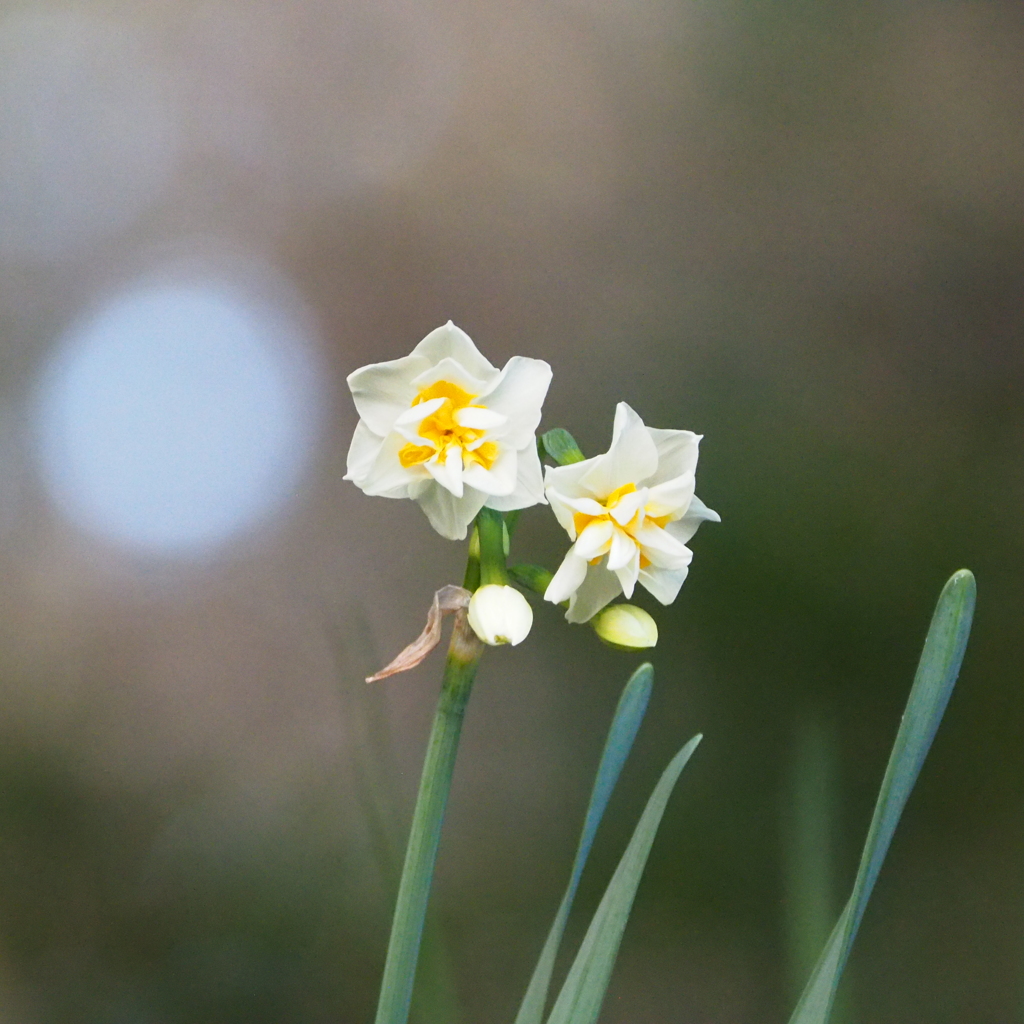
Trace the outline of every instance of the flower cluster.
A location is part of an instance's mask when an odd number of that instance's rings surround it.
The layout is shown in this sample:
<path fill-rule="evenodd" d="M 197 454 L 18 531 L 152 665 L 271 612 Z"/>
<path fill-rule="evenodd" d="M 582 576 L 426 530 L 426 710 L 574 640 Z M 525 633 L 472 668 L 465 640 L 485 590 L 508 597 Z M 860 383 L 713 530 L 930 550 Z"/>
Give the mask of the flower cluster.
<path fill-rule="evenodd" d="M 621 594 L 630 599 L 638 583 L 663 605 L 674 601 L 687 574 L 692 554 L 687 544 L 703 521 L 720 521 L 694 494 L 700 436 L 689 431 L 649 428 L 625 402 L 617 406 L 609 451 L 586 460 L 577 452 L 542 471 L 536 435 L 551 376 L 550 366 L 542 360 L 514 356 L 500 372 L 478 350 L 468 335 L 450 322 L 427 335 L 407 357 L 362 367 L 347 378 L 360 417 L 349 451 L 346 477 L 369 495 L 417 500 L 436 531 L 448 539 L 463 539 L 483 508 L 503 513 L 547 502 L 573 543 L 554 575 L 535 566 L 531 581 L 547 601 L 568 606 L 566 617 L 573 624 L 592 621 L 600 637 L 616 646 L 639 648 L 655 644 L 658 629 L 648 614 L 630 605 L 607 606 Z M 506 580 L 503 554 L 488 583 L 477 591 L 469 607 L 469 623 L 481 639 L 490 644 L 519 643 L 529 631 L 533 612 Z"/>

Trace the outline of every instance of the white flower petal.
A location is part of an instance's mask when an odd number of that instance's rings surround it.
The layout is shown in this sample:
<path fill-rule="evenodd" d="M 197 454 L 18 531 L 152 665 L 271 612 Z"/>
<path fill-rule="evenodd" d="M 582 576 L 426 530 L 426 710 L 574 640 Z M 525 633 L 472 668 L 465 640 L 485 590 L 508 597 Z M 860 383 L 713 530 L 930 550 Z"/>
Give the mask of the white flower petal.
<path fill-rule="evenodd" d="M 459 362 L 451 358 L 445 358 L 435 365 L 429 367 L 411 381 L 418 392 L 438 382 L 446 382 L 454 384 L 472 396 L 480 395 L 489 385 L 488 378 L 476 376 Z"/>
<path fill-rule="evenodd" d="M 615 529 L 609 520 L 599 520 L 591 523 L 580 533 L 575 544 L 575 549 L 578 555 L 588 560 L 601 556 L 609 550 Z"/>
<path fill-rule="evenodd" d="M 675 539 L 685 544 L 692 538 L 701 524 L 706 521 L 717 522 L 721 521 L 719 514 L 710 509 L 698 498 L 694 496 L 686 513 L 681 519 L 668 523 L 665 528 Z"/>
<path fill-rule="evenodd" d="M 410 406 L 418 391 L 413 382 L 414 378 L 429 368 L 430 362 L 415 353 L 396 360 L 367 365 L 353 372 L 347 379 L 358 414 L 369 428 L 382 437 L 389 433 L 396 418 Z"/>
<path fill-rule="evenodd" d="M 413 487 L 422 481 L 416 481 L 412 483 L 397 484 L 393 487 L 375 491 L 372 496 L 393 499 L 406 499 L 412 497 L 411 491 Z M 426 480 L 432 482 L 428 476 Z"/>
<path fill-rule="evenodd" d="M 421 402 L 413 405 L 396 418 L 393 425 L 393 429 L 418 425 L 422 420 L 431 415 L 443 406 L 447 399 L 440 397 Z"/>
<path fill-rule="evenodd" d="M 384 442 L 384 438 L 372 432 L 364 421 L 360 420 L 357 424 L 350 446 L 347 458 L 347 471 L 344 478 L 352 481 L 358 486 L 362 486 L 361 482 L 370 470 Z"/>
<path fill-rule="evenodd" d="M 465 483 L 478 489 L 490 496 L 504 496 L 512 494 L 516 487 L 517 477 L 517 453 L 510 449 L 502 449 L 490 470 L 477 463 L 464 458 L 464 462 L 469 464 L 463 469 L 462 476 Z"/>
<path fill-rule="evenodd" d="M 484 382 L 489 388 L 497 378 L 500 373 L 479 351 L 467 333 L 450 322 L 430 332 L 413 350 L 413 355 L 425 357 L 429 364 L 436 364 L 450 358 L 462 366 L 470 376 Z"/>
<path fill-rule="evenodd" d="M 431 476 L 424 470 L 423 475 L 408 486 L 408 497 L 413 500 L 418 502 L 426 493 L 429 490 L 437 485 Z"/>
<path fill-rule="evenodd" d="M 405 425 L 396 426 L 395 433 L 403 438 L 403 444 L 411 444 L 417 447 L 428 447 L 438 452 L 438 445 L 433 439 L 425 437 L 419 433 L 420 424 L 416 423 L 411 426 Z"/>
<path fill-rule="evenodd" d="M 481 406 L 468 406 L 456 410 L 453 418 L 459 426 L 476 430 L 490 430 L 504 425 L 507 421 L 507 417 L 503 414 Z"/>
<path fill-rule="evenodd" d="M 621 585 L 617 576 L 602 566 L 588 566 L 586 577 L 571 600 L 566 616 L 567 621 L 574 623 L 586 622 L 622 592 Z"/>
<path fill-rule="evenodd" d="M 571 540 L 575 541 L 577 534 L 574 517 L 574 513 L 566 498 L 561 493 L 549 487 L 544 490 L 548 501 L 559 523 L 567 532 Z"/>
<path fill-rule="evenodd" d="M 692 552 L 675 536 L 666 530 L 651 524 L 646 524 L 633 533 L 644 555 L 652 564 L 661 568 L 677 569 L 689 564 L 693 556 Z"/>
<path fill-rule="evenodd" d="M 721 517 L 717 512 L 707 507 L 698 497 L 694 496 L 687 511 L 687 516 L 695 516 L 699 518 L 703 521 L 721 522 Z"/>
<path fill-rule="evenodd" d="M 624 594 L 627 599 L 631 598 L 640 572 L 640 552 L 639 548 L 634 547 L 633 558 L 621 567 L 613 570 L 618 578 Z"/>
<path fill-rule="evenodd" d="M 440 398 L 416 404 L 396 419 L 393 429 L 412 444 L 420 446 L 428 446 L 436 448 L 436 443 L 420 434 L 422 421 L 441 408 L 445 400 Z"/>
<path fill-rule="evenodd" d="M 456 445 L 451 445 L 444 453 L 440 453 L 426 462 L 424 466 L 436 482 L 449 491 L 457 498 L 461 498 L 464 492 L 463 477 L 463 457 L 461 448 Z"/>
<path fill-rule="evenodd" d="M 612 518 L 618 523 L 623 526 L 629 523 L 646 502 L 647 492 L 646 488 L 642 488 L 624 495 L 611 511 Z"/>
<path fill-rule="evenodd" d="M 544 599 L 550 602 L 558 604 L 572 597 L 583 582 L 588 573 L 588 565 L 587 560 L 577 555 L 574 548 L 570 548 L 546 589 Z"/>
<path fill-rule="evenodd" d="M 406 444 L 405 439 L 396 433 L 391 433 L 384 439 L 372 464 L 367 469 L 361 481 L 358 485 L 367 495 L 393 497 L 400 488 L 407 487 L 425 475 L 423 468 L 419 466 L 406 468 L 401 465 L 397 452 Z"/>
<path fill-rule="evenodd" d="M 669 605 L 675 600 L 689 570 L 688 566 L 678 569 L 665 569 L 651 566 L 639 572 L 639 581 L 662 605 Z"/>
<path fill-rule="evenodd" d="M 580 512 L 592 516 L 602 516 L 606 514 L 606 508 L 596 500 L 588 497 L 576 498 L 566 497 L 562 499 L 567 507 L 575 512 Z"/>
<path fill-rule="evenodd" d="M 598 456 L 584 461 L 564 466 L 549 466 L 545 468 L 545 489 L 555 489 L 567 499 L 585 497 L 604 497 L 604 495 L 596 495 L 583 485 L 583 480 L 603 456 Z"/>
<path fill-rule="evenodd" d="M 655 443 L 658 454 L 658 469 L 652 480 L 652 484 L 658 484 L 689 472 L 694 473 L 697 465 L 700 441 L 702 436 L 686 430 L 674 430 L 647 428 Z"/>
<path fill-rule="evenodd" d="M 515 489 L 508 496 L 493 496 L 487 500 L 487 506 L 498 511 L 508 511 L 545 503 L 541 466 L 535 443 L 531 444 L 516 453 L 517 461 L 517 471 Z"/>
<path fill-rule="evenodd" d="M 451 540 L 461 540 L 466 537 L 469 525 L 483 506 L 486 496 L 472 488 L 465 488 L 462 498 L 457 498 L 449 491 L 431 479 L 416 498 L 434 529 L 444 537 Z"/>
<path fill-rule="evenodd" d="M 630 483 L 638 484 L 654 474 L 658 467 L 658 459 L 656 446 L 642 420 L 626 403 L 622 402 L 617 405 L 612 443 L 606 455 L 597 458 L 593 467 L 580 481 L 581 485 L 597 497 L 605 497 L 613 491 Z"/>
<path fill-rule="evenodd" d="M 550 365 L 542 360 L 516 356 L 507 363 L 493 389 L 483 397 L 487 407 L 506 416 L 507 424 L 495 433 L 518 450 L 532 442 L 541 417 L 541 409 L 551 381 L 552 373 Z"/>
<path fill-rule="evenodd" d="M 662 517 L 667 515 L 679 517 L 687 510 L 693 498 L 695 482 L 693 471 L 688 471 L 682 475 L 668 480 L 649 488 L 646 506 L 646 514 L 650 517 Z"/>
<path fill-rule="evenodd" d="M 610 549 L 608 555 L 607 566 L 611 571 L 616 571 L 630 564 L 638 554 L 637 545 L 630 536 L 620 529 L 613 529 Z"/>

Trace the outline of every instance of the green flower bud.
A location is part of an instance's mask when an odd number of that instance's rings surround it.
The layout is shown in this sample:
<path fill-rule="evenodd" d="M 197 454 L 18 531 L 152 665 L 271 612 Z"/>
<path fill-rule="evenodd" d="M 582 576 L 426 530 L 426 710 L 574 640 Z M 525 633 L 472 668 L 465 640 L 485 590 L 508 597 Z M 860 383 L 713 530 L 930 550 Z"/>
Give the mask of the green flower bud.
<path fill-rule="evenodd" d="M 655 621 L 650 614 L 641 608 L 633 605 L 620 603 L 607 606 L 590 621 L 599 638 L 608 645 L 621 650 L 637 650 L 654 647 L 658 639 L 658 629 Z"/>

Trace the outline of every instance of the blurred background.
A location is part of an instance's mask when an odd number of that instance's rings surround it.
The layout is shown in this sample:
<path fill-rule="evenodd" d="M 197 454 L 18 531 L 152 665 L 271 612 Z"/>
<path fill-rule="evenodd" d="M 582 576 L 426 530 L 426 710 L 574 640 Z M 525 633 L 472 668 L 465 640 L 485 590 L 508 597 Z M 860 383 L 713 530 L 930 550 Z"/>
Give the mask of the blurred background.
<path fill-rule="evenodd" d="M 371 1020 L 402 848 L 437 687 L 441 659 L 369 689 L 360 681 L 418 633 L 433 590 L 461 577 L 464 548 L 436 537 L 415 504 L 367 498 L 341 479 L 355 417 L 343 378 L 362 363 L 399 357 L 450 317 L 500 366 L 515 353 L 547 359 L 555 369 L 544 426 L 567 426 L 591 455 L 606 449 L 615 401 L 628 400 L 649 424 L 704 433 L 697 492 L 724 520 L 699 531 L 690 579 L 661 622 L 655 698 L 587 871 L 568 947 L 575 945 L 659 770 L 694 731 L 707 737 L 668 809 L 625 939 L 603 1021 L 691 1024 L 785 1021 L 849 884 L 934 601 L 949 573 L 967 565 L 980 581 L 977 622 L 960 682 L 868 910 L 845 983 L 840 1024 L 999 1022 L 1024 1019 L 1024 700 L 1019 625 L 1024 605 L 1024 7 L 1005 0 L 617 0 L 193 0 L 3 2 L 0 22 L 0 1019 L 11 1024 L 317 1024 Z M 636 657 L 612 652 L 541 607 L 529 643 L 487 655 L 470 706 L 441 855 L 416 1020 L 454 1024 L 511 1020 L 565 882 L 605 728 Z M 512 557 L 556 565 L 567 540 L 540 508 L 523 515 Z"/>

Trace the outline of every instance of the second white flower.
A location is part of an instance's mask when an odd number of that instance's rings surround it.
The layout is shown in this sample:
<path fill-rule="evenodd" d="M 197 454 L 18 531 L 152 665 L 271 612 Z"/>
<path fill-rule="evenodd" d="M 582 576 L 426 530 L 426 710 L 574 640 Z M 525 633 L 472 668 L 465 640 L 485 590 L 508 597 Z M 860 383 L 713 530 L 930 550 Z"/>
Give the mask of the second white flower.
<path fill-rule="evenodd" d="M 703 521 L 721 519 L 693 494 L 700 436 L 688 431 L 649 428 L 625 402 L 616 407 L 612 444 L 606 454 L 574 464 L 546 469 L 546 495 L 555 514 L 574 542 L 544 594 L 546 600 L 557 603 L 569 600 L 568 621 L 584 623 L 622 592 L 629 599 L 638 581 L 663 605 L 673 602 L 686 576 L 693 553 L 685 546 Z"/>

